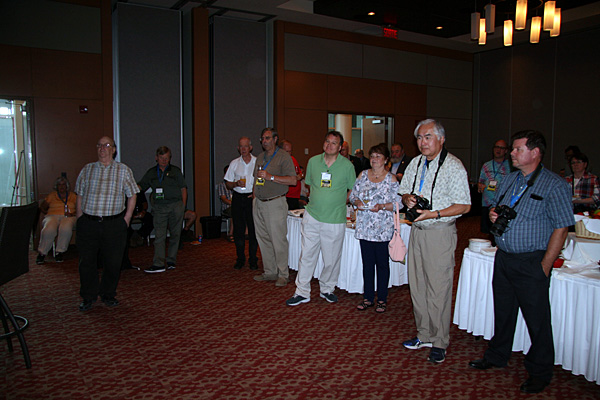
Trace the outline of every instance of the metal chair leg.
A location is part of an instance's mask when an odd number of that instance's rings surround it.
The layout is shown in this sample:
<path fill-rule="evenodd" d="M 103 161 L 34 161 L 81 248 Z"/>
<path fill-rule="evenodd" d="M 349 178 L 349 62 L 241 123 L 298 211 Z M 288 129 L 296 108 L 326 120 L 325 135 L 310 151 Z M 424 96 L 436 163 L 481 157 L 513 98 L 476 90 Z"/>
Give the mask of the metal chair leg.
<path fill-rule="evenodd" d="M 16 335 L 19 340 L 22 350 L 26 366 L 29 370 L 31 367 L 31 362 L 27 344 L 26 343 L 24 336 L 22 332 L 28 327 L 28 321 L 23 317 L 14 315 L 8 306 L 1 294 L 0 293 L 0 305 L 3 317 L 3 325 L 7 333 L 0 335 L 0 339 L 7 339 L 9 350 L 12 350 L 11 337 Z M 9 332 L 8 331 L 8 325 L 6 319 L 8 318 L 13 326 L 14 330 Z M 22 327 L 16 320 L 23 321 Z"/>

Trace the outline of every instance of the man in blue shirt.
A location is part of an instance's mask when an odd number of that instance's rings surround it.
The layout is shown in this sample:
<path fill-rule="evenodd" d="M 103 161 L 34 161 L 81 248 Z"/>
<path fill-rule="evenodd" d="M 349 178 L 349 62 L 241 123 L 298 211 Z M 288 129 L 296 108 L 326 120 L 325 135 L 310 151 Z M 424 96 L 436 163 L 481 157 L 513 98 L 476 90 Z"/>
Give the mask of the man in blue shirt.
<path fill-rule="evenodd" d="M 493 279 L 494 313 L 495 333 L 483 358 L 469 363 L 472 368 L 483 369 L 506 366 L 510 357 L 519 307 L 528 327 L 532 345 L 525 358 L 525 365 L 530 377 L 521 385 L 520 390 L 526 393 L 539 393 L 551 382 L 554 363 L 554 352 L 549 297 L 550 274 L 554 261 L 562 249 L 569 226 L 574 224 L 569 188 L 565 181 L 541 165 L 546 146 L 544 136 L 537 131 L 527 130 L 514 134 L 511 156 L 514 168 L 519 169 L 507 176 L 498 187 L 494 208 L 490 209 L 489 218 L 494 224 L 491 230 L 497 237 L 498 250 L 495 257 Z M 502 212 L 501 206 L 509 207 L 514 211 Z"/>
<path fill-rule="evenodd" d="M 488 234 L 491 223 L 489 219 L 489 210 L 495 198 L 496 190 L 504 177 L 510 173 L 510 164 L 506 157 L 508 150 L 508 144 L 503 140 L 497 140 L 493 147 L 493 159 L 483 164 L 480 174 L 478 184 L 478 192 L 482 194 L 481 227 L 482 232 Z"/>

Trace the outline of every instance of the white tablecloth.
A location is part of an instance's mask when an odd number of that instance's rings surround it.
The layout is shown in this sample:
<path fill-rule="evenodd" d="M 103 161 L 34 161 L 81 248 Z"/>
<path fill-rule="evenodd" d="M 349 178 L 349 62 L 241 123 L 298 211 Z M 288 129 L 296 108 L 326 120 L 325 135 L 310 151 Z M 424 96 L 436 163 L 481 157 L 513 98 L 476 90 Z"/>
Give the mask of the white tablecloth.
<path fill-rule="evenodd" d="M 337 286 L 351 293 L 363 293 L 362 257 L 360 251 L 360 245 L 358 240 L 354 238 L 355 229 L 346 228 L 342 253 L 340 274 L 338 280 Z M 297 270 L 301 252 L 301 223 L 302 219 L 292 216 L 288 216 L 287 221 L 287 237 L 289 244 L 289 249 L 288 264 L 291 269 Z M 400 286 L 408 283 L 407 276 L 407 265 L 390 260 L 390 278 L 388 287 L 395 286 Z M 409 242 L 410 232 L 410 226 L 402 223 L 401 228 L 401 236 L 407 247 Z M 320 255 L 313 277 L 318 278 L 322 272 L 323 266 L 323 261 Z"/>
<path fill-rule="evenodd" d="M 550 288 L 550 299 L 552 314 L 552 322 L 555 351 L 555 363 L 577 375 L 584 375 L 587 380 L 594 381 L 600 385 L 600 271 L 589 269 L 582 271 L 565 268 L 553 270 Z M 464 253 L 458 284 L 453 321 L 459 328 L 489 340 L 493 336 L 494 328 L 493 295 L 491 283 L 494 257 L 472 252 L 467 248 Z M 531 343 L 527 329 L 520 311 L 513 344 L 513 351 L 528 351 Z"/>

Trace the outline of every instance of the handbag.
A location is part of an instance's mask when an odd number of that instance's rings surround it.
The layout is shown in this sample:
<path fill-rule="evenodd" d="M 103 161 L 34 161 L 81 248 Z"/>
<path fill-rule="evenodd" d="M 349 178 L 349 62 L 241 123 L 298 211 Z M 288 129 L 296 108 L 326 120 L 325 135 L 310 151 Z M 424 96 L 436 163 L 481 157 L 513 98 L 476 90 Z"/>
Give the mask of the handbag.
<path fill-rule="evenodd" d="M 393 212 L 394 218 L 394 232 L 392 238 L 389 243 L 389 255 L 392 261 L 398 262 L 405 263 L 405 258 L 407 251 L 405 244 L 402 239 L 400 233 L 399 203 L 395 203 L 396 205 L 395 211 Z"/>

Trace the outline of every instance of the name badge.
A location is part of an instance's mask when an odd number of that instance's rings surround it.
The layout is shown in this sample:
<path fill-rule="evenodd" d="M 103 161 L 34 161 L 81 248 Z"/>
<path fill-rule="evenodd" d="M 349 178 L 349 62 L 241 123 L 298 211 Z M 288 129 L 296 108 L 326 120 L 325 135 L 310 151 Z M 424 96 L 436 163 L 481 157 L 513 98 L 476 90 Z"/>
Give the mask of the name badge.
<path fill-rule="evenodd" d="M 496 190 L 497 182 L 496 180 L 490 180 L 488 185 L 487 188 L 488 191 L 494 191 Z"/>
<path fill-rule="evenodd" d="M 320 186 L 324 188 L 330 188 L 331 186 L 331 173 L 327 172 L 322 172 L 321 177 L 321 182 Z"/>
<path fill-rule="evenodd" d="M 164 200 L 165 197 L 164 196 L 163 188 L 156 188 L 155 191 L 155 199 L 158 200 Z"/>

